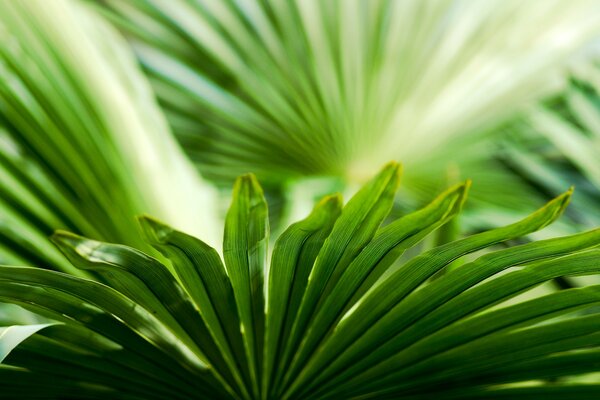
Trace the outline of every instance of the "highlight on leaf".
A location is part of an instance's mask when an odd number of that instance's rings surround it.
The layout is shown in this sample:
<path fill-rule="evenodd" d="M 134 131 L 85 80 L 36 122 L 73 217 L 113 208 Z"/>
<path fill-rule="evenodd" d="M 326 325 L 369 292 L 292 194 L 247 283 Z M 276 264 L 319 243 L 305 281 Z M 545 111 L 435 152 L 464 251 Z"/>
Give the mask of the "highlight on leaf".
<path fill-rule="evenodd" d="M 165 256 L 161 261 L 128 246 L 99 242 L 60 230 L 52 239 L 75 267 L 86 270 L 95 280 L 37 268 L 0 266 L 0 298 L 52 319 L 56 324 L 7 328 L 0 338 L 0 351 L 7 355 L 0 367 L 1 394 L 7 398 L 218 399 L 410 399 L 553 398 L 590 399 L 600 395 L 600 385 L 584 381 L 587 375 L 598 371 L 600 316 L 592 310 L 600 304 L 600 284 L 525 297 L 520 296 L 557 277 L 600 274 L 600 229 L 563 237 L 512 245 L 510 241 L 546 227 L 560 217 L 571 198 L 571 189 L 523 220 L 429 248 L 425 238 L 457 216 L 465 202 L 470 181 L 447 189 L 423 208 L 396 219 L 388 218 L 399 182 L 400 167 L 392 162 L 343 205 L 339 195 L 326 196 L 305 219 L 291 225 L 276 239 L 272 252 L 268 251 L 269 235 L 267 206 L 260 186 L 252 174 L 238 178 L 225 226 L 223 259 L 212 247 L 149 216 L 139 217 L 145 240 Z"/>

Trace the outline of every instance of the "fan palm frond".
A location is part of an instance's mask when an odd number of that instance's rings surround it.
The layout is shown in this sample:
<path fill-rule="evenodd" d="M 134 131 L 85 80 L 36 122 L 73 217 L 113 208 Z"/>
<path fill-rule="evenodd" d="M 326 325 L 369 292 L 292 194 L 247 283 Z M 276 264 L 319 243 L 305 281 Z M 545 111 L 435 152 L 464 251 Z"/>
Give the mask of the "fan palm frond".
<path fill-rule="evenodd" d="M 465 201 L 470 182 L 451 187 L 422 209 L 382 225 L 393 204 L 400 177 L 398 164 L 389 164 L 343 207 L 339 195 L 324 198 L 307 218 L 290 226 L 276 241 L 269 263 L 266 258 L 269 233 L 267 208 L 261 187 L 252 175 L 241 176 L 235 184 L 233 200 L 226 219 L 223 259 L 206 243 L 146 216 L 140 219 L 146 239 L 170 261 L 167 265 L 131 247 L 100 242 L 60 231 L 52 239 L 77 268 L 95 271 L 106 279 L 107 285 L 63 273 L 28 267 L 0 267 L 0 299 L 19 304 L 62 323 L 46 327 L 11 328 L 23 332 L 20 339 L 37 330 L 10 353 L 0 368 L 3 396 L 37 398 L 191 399 L 196 398 L 286 399 L 393 398 L 409 399 L 554 398 L 587 399 L 600 395 L 600 385 L 570 382 L 571 377 L 598 371 L 599 315 L 589 311 L 600 303 L 600 287 L 596 285 L 526 298 L 518 296 L 556 277 L 600 273 L 600 230 L 504 248 L 478 256 L 478 251 L 543 228 L 561 216 L 572 194 L 567 191 L 522 221 L 454 241 L 415 256 L 395 261 L 430 233 L 456 216 Z M 467 257 L 466 262 L 439 275 L 452 261 Z"/>
<path fill-rule="evenodd" d="M 219 226 L 218 217 L 211 204 L 212 189 L 204 184 L 175 142 L 149 87 L 127 45 L 111 26 L 76 1 L 22 1 L 0 0 L 0 7 L 0 122 L 0 238 L 0 260 L 5 263 L 42 265 L 79 274 L 46 239 L 57 228 L 68 229 L 96 239 L 116 241 L 143 247 L 133 217 L 144 212 L 152 213 L 181 228 L 204 235 L 214 244 L 210 231 Z M 183 200 L 174 208 L 172 196 Z"/>
<path fill-rule="evenodd" d="M 198 2 L 147 0 L 131 2 L 103 0 L 101 10 L 128 34 L 179 139 L 205 173 L 214 178 L 231 178 L 251 170 L 263 180 L 276 181 L 300 175 L 338 175 L 357 182 L 371 175 L 381 159 L 398 159 L 409 169 L 408 184 L 420 181 L 409 177 L 422 169 L 433 170 L 432 176 L 441 176 L 449 163 L 480 156 L 473 140 L 523 106 L 542 97 L 555 87 L 553 78 L 573 53 L 599 33 L 598 8 L 594 1 L 545 1 L 542 7 L 538 2 L 506 1 L 377 1 L 203 1 Z"/>

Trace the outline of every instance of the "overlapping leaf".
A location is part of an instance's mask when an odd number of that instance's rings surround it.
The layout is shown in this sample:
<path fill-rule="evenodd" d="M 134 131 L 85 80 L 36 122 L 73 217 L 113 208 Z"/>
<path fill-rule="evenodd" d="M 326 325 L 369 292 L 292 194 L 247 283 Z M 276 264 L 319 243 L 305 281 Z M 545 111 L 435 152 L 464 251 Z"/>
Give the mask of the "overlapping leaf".
<path fill-rule="evenodd" d="M 73 268 L 46 239 L 56 229 L 67 229 L 96 239 L 120 242 L 138 247 L 143 245 L 133 218 L 140 213 L 149 212 L 181 228 L 203 235 L 214 244 L 218 242 L 210 232 L 217 226 L 218 216 L 211 204 L 212 191 L 201 180 L 176 144 L 148 85 L 125 42 L 111 26 L 77 2 L 65 0 L 49 1 L 38 0 L 21 1 L 1 0 L 0 5 L 0 117 L 0 260 L 5 263 L 26 264 L 58 269 L 83 276 L 88 275 Z M 180 197 L 181 203 L 174 208 L 169 196 Z"/>
<path fill-rule="evenodd" d="M 88 398 L 188 398 L 293 399 L 386 398 L 418 399 L 521 398 L 538 395 L 556 398 L 588 399 L 600 389 L 595 384 L 569 383 L 572 377 L 599 371 L 600 317 L 594 310 L 600 303 L 599 286 L 576 288 L 521 300 L 520 294 L 557 277 L 600 274 L 600 230 L 499 249 L 476 257 L 477 251 L 540 230 L 561 216 L 571 196 L 569 190 L 524 220 L 445 244 L 415 256 L 406 256 L 390 271 L 395 260 L 461 211 L 469 183 L 454 186 L 420 210 L 380 226 L 390 210 L 399 177 L 399 167 L 391 163 L 342 208 L 339 196 L 326 197 L 307 218 L 289 227 L 278 239 L 267 269 L 267 207 L 256 179 L 248 174 L 237 181 L 225 231 L 224 260 L 205 243 L 148 217 L 140 218 L 146 237 L 169 260 L 169 265 L 126 246 L 106 244 L 59 231 L 53 239 L 77 268 L 96 270 L 106 284 L 61 273 L 26 267 L 0 267 L 0 301 L 10 301 L 63 323 L 26 336 L 40 327 L 13 327 L 21 344 L 9 354 L 0 368 L 0 381 L 9 396 L 59 398 L 67 394 Z M 429 279 L 455 260 L 471 254 L 469 260 Z M 5 348 L 13 348 L 16 342 L 10 337 Z M 502 387 L 508 383 L 520 383 L 520 388 Z M 37 383 L 27 389 L 26 380 Z"/>

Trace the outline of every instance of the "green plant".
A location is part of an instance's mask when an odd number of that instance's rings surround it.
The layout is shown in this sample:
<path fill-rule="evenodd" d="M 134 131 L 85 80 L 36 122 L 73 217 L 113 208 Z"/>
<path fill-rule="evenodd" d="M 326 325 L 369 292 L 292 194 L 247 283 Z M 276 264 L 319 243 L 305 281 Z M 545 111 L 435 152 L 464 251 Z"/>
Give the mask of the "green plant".
<path fill-rule="evenodd" d="M 98 240 L 115 241 L 134 246 L 142 246 L 134 219 L 136 214 L 151 213 L 182 229 L 205 236 L 211 244 L 218 243 L 210 232 L 220 230 L 220 217 L 214 208 L 214 189 L 201 179 L 174 139 L 146 81 L 126 43 L 110 25 L 75 1 L 0 0 L 0 53 L 0 263 L 35 265 L 78 273 L 46 239 L 56 229 L 67 229 Z M 181 200 L 176 206 L 171 200 L 174 196 Z"/>
<path fill-rule="evenodd" d="M 264 0 L 232 1 L 141 0 L 128 2 L 117 0 L 97 0 L 89 2 L 123 31 L 145 71 L 177 139 L 205 177 L 229 187 L 230 181 L 242 173 L 255 172 L 270 196 L 280 183 L 286 186 L 282 197 L 293 202 L 299 199 L 289 195 L 289 189 L 310 199 L 347 185 L 352 190 L 375 172 L 380 160 L 397 160 L 407 167 L 398 207 L 408 210 L 421 206 L 446 186 L 468 178 L 472 179 L 471 200 L 461 219 L 465 229 L 472 231 L 498 226 L 532 212 L 543 199 L 560 193 L 555 187 L 543 193 L 497 158 L 504 131 L 496 128 L 549 95 L 554 95 L 567 85 L 564 72 L 568 63 L 585 63 L 585 57 L 574 57 L 599 34 L 600 9 L 594 1 L 537 1 L 487 0 L 475 3 L 461 0 L 366 0 L 298 1 L 276 2 Z M 327 175 L 333 183 L 315 197 L 303 179 Z M 554 226 L 554 232 L 576 232 L 570 212 L 565 223 Z M 588 207 L 576 207 L 578 212 L 591 216 L 599 211 L 594 203 Z"/>
<path fill-rule="evenodd" d="M 577 226 L 592 227 L 600 225 L 600 213 L 595 209 L 600 202 L 600 165 L 597 160 L 600 149 L 600 70 L 597 62 L 577 66 L 572 73 L 569 86 L 559 95 L 549 98 L 542 104 L 529 110 L 519 119 L 505 128 L 506 136 L 512 138 L 506 145 L 504 161 L 519 174 L 525 177 L 541 193 L 551 192 L 566 184 L 576 184 L 578 194 L 574 200 L 575 207 L 572 211 L 572 220 Z"/>
<path fill-rule="evenodd" d="M 165 264 L 130 247 L 103 243 L 60 231 L 52 239 L 74 265 L 95 275 L 98 281 L 36 268 L 0 266 L 0 300 L 12 302 L 59 321 L 55 326 L 10 329 L 8 336 L 0 336 L 0 357 L 18 341 L 23 341 L 0 365 L 0 380 L 3 398 L 59 398 L 180 399 L 203 398 L 294 399 L 384 398 L 427 399 L 529 399 L 533 398 L 588 399 L 600 395 L 600 385 L 572 380 L 598 369 L 600 315 L 587 312 L 600 303 L 600 286 L 596 285 L 525 299 L 517 296 L 557 276 L 598 274 L 600 267 L 600 230 L 503 248 L 478 256 L 477 251 L 512 240 L 547 226 L 561 215 L 571 196 L 570 190 L 520 222 L 454 241 L 410 257 L 427 234 L 452 220 L 465 202 L 469 182 L 451 187 L 422 209 L 393 221 L 385 222 L 399 184 L 399 165 L 389 164 L 343 207 L 339 195 L 325 197 L 307 218 L 290 226 L 277 240 L 267 263 L 269 234 L 267 207 L 260 186 L 251 174 L 236 180 L 233 200 L 226 219 L 222 260 L 216 251 L 201 241 L 145 216 L 139 219 L 147 240 L 170 261 Z M 463 265 L 446 268 L 451 262 L 468 256 Z"/>
<path fill-rule="evenodd" d="M 103 0 L 90 2 L 125 33 L 149 78 L 174 131 L 190 155 L 208 177 L 230 179 L 252 170 L 264 181 L 285 180 L 301 175 L 338 175 L 353 181 L 369 178 L 381 159 L 400 159 L 409 169 L 410 184 L 419 187 L 419 169 L 427 170 L 434 180 L 443 174 L 448 164 L 479 159 L 486 132 L 524 106 L 556 91 L 554 79 L 574 53 L 598 34 L 598 9 L 593 1 L 566 2 L 551 0 L 543 4 L 510 0 L 489 0 L 475 4 L 458 0 L 428 1 L 349 0 L 276 2 L 255 0 L 241 2 L 231 1 L 140 0 L 132 3 L 115 0 Z M 490 158 L 489 149 L 483 158 Z"/>
<path fill-rule="evenodd" d="M 340 196 L 326 196 L 306 219 L 287 227 L 269 251 L 269 216 L 261 188 L 251 174 L 238 179 L 226 224 L 222 252 L 212 233 L 221 223 L 213 187 L 203 182 L 172 137 L 162 111 L 187 152 L 205 174 L 221 182 L 252 170 L 270 186 L 303 175 L 337 175 L 353 185 L 364 180 L 380 158 L 403 158 L 410 166 L 409 189 L 401 198 L 405 211 L 429 197 L 444 182 L 472 175 L 479 185 L 473 196 L 469 229 L 493 226 L 574 182 L 599 182 L 593 151 L 597 134 L 597 96 L 578 81 L 560 99 L 537 109 L 513 126 L 518 140 L 505 150 L 522 169 L 518 175 L 498 168 L 495 143 L 478 140 L 499 133 L 488 129 L 528 102 L 546 93 L 549 73 L 596 31 L 598 6 L 592 1 L 548 1 L 543 9 L 532 2 L 496 0 L 457 11 L 462 1 L 344 1 L 314 2 L 141 0 L 137 1 L 0 0 L 0 233 L 0 263 L 48 268 L 0 266 L 0 302 L 0 323 L 0 351 L 0 398 L 114 399 L 243 398 L 247 399 L 432 398 L 587 399 L 600 396 L 598 346 L 600 285 L 553 292 L 541 284 L 556 278 L 600 272 L 599 231 L 516 245 L 560 216 L 572 194 L 568 191 L 522 221 L 459 239 L 455 217 L 463 205 L 469 183 L 455 185 L 419 211 L 398 217 L 392 208 L 399 178 L 398 165 L 389 165 L 342 208 Z M 586 200 L 571 215 L 593 227 L 598 190 L 582 187 Z M 151 82 L 151 88 L 124 40 L 98 13 L 109 17 L 126 33 Z M 316 190 L 299 183 L 295 191 L 311 205 Z M 557 148 L 569 170 L 579 173 L 561 175 L 554 162 Z M 532 134 L 534 145 L 543 142 L 543 151 L 527 142 L 532 132 L 544 134 L 554 147 Z M 483 207 L 491 201 L 507 212 L 498 216 Z M 510 37 L 515 38 L 509 64 L 504 53 Z M 442 46 L 430 29 L 444 35 L 452 46 Z M 141 231 L 131 216 L 144 213 L 161 218 L 140 217 Z M 530 27 L 545 25 L 542 35 Z"/>

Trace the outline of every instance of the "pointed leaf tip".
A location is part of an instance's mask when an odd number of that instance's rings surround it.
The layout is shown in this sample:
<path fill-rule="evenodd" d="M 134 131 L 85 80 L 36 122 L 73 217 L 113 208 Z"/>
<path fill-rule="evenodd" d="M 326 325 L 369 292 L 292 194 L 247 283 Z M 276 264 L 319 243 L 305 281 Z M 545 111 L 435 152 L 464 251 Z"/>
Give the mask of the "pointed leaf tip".
<path fill-rule="evenodd" d="M 391 178 L 397 179 L 399 181 L 400 177 L 402 173 L 402 165 L 399 163 L 395 161 L 391 161 L 384 166 L 379 175 L 381 176 L 389 174 Z"/>
<path fill-rule="evenodd" d="M 395 161 L 390 161 L 384 165 L 383 169 L 389 169 L 387 168 L 396 169 L 402 169 L 402 166 L 399 162 Z"/>
<path fill-rule="evenodd" d="M 559 209 L 558 207 L 557 214 L 560 215 L 566 209 L 569 204 L 571 199 L 574 192 L 574 186 L 571 186 L 567 191 L 555 198 L 552 202 L 555 202 L 560 204 Z"/>
<path fill-rule="evenodd" d="M 574 190 L 570 189 L 550 201 L 544 206 L 526 218 L 525 220 L 537 221 L 536 223 L 537 227 L 535 230 L 541 229 L 557 220 L 562 214 L 568 205 Z"/>
<path fill-rule="evenodd" d="M 81 259 L 79 258 L 87 259 L 91 258 L 94 252 L 102 243 L 98 241 L 86 238 L 70 232 L 58 230 L 51 236 L 51 240 L 58 248 L 72 263 L 76 264 L 76 260 Z"/>
<path fill-rule="evenodd" d="M 253 189 L 260 188 L 260 185 L 256 177 L 253 173 L 248 173 L 238 177 L 236 180 L 236 185 L 238 185 L 241 187 L 246 187 L 246 186 Z"/>
<path fill-rule="evenodd" d="M 315 208 L 321 208 L 329 212 L 340 209 L 343 204 L 343 198 L 340 193 L 336 193 L 331 195 L 326 196 L 321 199 Z"/>
<path fill-rule="evenodd" d="M 448 215 L 452 214 L 453 215 L 460 213 L 467 199 L 468 195 L 471 185 L 472 181 L 470 179 L 460 183 L 451 186 L 442 193 L 436 197 L 433 203 L 441 202 L 449 199 L 453 199 L 452 205 L 450 209 L 448 209 Z"/>
<path fill-rule="evenodd" d="M 254 205 L 265 202 L 263 190 L 255 175 L 251 173 L 247 173 L 238 177 L 234 185 L 233 196 L 234 199 L 238 198 L 241 196 L 247 197 L 249 200 L 251 205 Z"/>
<path fill-rule="evenodd" d="M 50 238 L 53 243 L 57 245 L 59 249 L 68 248 L 74 249 L 78 247 L 82 242 L 87 241 L 92 241 L 76 234 L 71 232 L 60 230 L 56 230 Z"/>
<path fill-rule="evenodd" d="M 471 179 L 467 179 L 462 185 L 461 183 L 460 195 L 460 199 L 457 203 L 458 210 L 462 209 L 468 197 L 469 192 L 472 185 L 472 181 Z"/>
<path fill-rule="evenodd" d="M 169 226 L 155 218 L 145 214 L 137 217 L 137 220 L 141 228 L 143 236 L 148 243 L 164 243 L 169 235 L 173 232 L 173 229 Z"/>

